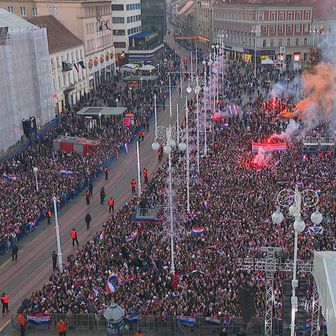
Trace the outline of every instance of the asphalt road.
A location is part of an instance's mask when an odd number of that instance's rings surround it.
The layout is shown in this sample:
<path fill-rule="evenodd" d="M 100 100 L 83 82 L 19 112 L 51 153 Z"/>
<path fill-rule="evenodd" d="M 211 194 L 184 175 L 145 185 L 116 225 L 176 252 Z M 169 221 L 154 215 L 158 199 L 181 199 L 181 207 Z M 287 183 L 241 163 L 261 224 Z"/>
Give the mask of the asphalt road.
<path fill-rule="evenodd" d="M 101 206 L 99 194 L 101 187 L 105 186 L 106 200 L 111 195 L 115 200 L 116 211 L 132 198 L 130 182 L 132 178 L 137 179 L 136 156 L 136 141 L 129 145 L 129 154 L 120 154 L 119 159 L 113 162 L 110 168 L 109 178 L 107 182 L 104 175 L 94 182 L 94 188 L 90 206 L 86 205 L 84 194 L 80 195 L 68 205 L 59 211 L 59 220 L 63 258 L 65 261 L 67 256 L 75 251 L 71 243 L 70 232 L 73 227 L 77 230 L 80 246 L 82 245 L 101 229 L 102 225 L 109 217 L 107 204 Z M 25 298 L 29 298 L 32 292 L 40 289 L 47 282 L 52 270 L 51 254 L 56 248 L 56 241 L 55 228 L 52 220 L 52 225 L 47 225 L 46 221 L 40 223 L 39 228 L 27 237 L 19 246 L 18 262 L 12 262 L 7 255 L 0 258 L 0 291 L 8 293 L 10 300 L 9 306 L 10 310 L 8 315 L 0 318 L 0 332 L 10 321 L 11 315 L 16 313 L 17 309 Z M 154 120 L 151 119 L 149 133 L 145 133 L 145 138 L 140 147 L 140 155 L 141 171 L 146 167 L 151 175 L 159 166 L 157 153 L 152 150 L 151 146 L 154 141 Z M 182 119 L 185 105 L 185 97 L 181 98 L 179 90 L 175 89 L 172 96 L 173 115 L 170 119 L 169 106 L 164 110 L 158 109 L 158 125 L 168 126 L 168 124 L 176 125 L 176 104 L 179 105 L 180 115 Z M 167 41 L 183 58 L 189 54 L 182 48 L 177 48 L 171 36 L 167 36 Z M 92 217 L 91 228 L 87 231 L 84 219 L 88 209 Z M 184 83 L 183 92 L 188 84 Z"/>

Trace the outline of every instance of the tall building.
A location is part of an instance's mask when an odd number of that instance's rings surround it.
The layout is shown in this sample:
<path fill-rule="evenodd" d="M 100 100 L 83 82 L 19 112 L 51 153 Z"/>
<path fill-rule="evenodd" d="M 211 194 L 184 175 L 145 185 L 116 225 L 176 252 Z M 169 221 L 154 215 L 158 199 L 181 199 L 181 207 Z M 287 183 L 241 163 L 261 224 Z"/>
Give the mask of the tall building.
<path fill-rule="evenodd" d="M 274 59 L 279 57 L 284 59 L 288 65 L 298 68 L 308 59 L 308 52 L 312 42 L 311 33 L 313 8 L 310 0 L 254 0 L 253 2 L 246 0 L 232 0 L 229 2 L 219 0 L 213 5 L 212 16 L 213 40 L 220 38 L 224 41 L 226 50 L 232 54 L 232 56 L 241 57 L 247 61 L 252 61 L 255 54 L 258 62 L 267 57 Z"/>
<path fill-rule="evenodd" d="M 19 141 L 23 135 L 22 120 L 32 117 L 36 118 L 38 126 L 42 126 L 54 118 L 54 113 L 51 100 L 52 92 L 52 84 L 51 71 L 48 48 L 47 33 L 46 28 L 40 28 L 5 10 L 0 9 L 0 100 L 1 104 L 0 113 L 0 149 L 5 151 L 12 145 Z"/>
<path fill-rule="evenodd" d="M 91 88 L 103 82 L 113 76 L 115 72 L 115 54 L 113 42 L 111 15 L 111 1 L 95 0 L 91 1 L 85 0 L 35 0 L 37 11 L 39 15 L 52 15 L 79 39 L 84 42 L 85 60 Z M 69 58 L 63 60 L 71 64 L 73 60 Z"/>
<path fill-rule="evenodd" d="M 112 15 L 113 35 L 117 61 L 119 65 L 123 63 L 130 47 L 130 37 L 142 31 L 141 14 L 141 4 L 140 0 L 112 0 Z"/>
<path fill-rule="evenodd" d="M 213 0 L 196 0 L 195 3 L 195 26 L 194 30 L 196 35 L 201 35 L 208 38 L 212 41 L 212 6 Z"/>
<path fill-rule="evenodd" d="M 166 31 L 166 0 L 141 0 L 141 7 L 142 27 L 143 31 L 154 33 L 158 33 L 162 41 Z"/>
<path fill-rule="evenodd" d="M 46 16 L 38 16 L 27 19 L 29 22 L 38 26 L 47 28 L 49 55 L 51 65 L 53 85 L 53 93 L 52 98 L 56 114 L 62 112 L 65 108 L 68 109 L 77 103 L 84 94 L 89 92 L 89 84 L 87 74 L 87 69 L 85 65 L 84 47 L 83 42 L 62 25 L 53 15 Z"/>

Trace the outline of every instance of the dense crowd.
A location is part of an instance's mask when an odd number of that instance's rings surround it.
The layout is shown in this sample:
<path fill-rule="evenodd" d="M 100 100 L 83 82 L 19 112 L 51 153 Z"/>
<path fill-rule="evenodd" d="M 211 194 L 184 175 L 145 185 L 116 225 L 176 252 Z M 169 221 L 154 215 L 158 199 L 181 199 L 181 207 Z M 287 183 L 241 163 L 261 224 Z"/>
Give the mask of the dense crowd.
<path fill-rule="evenodd" d="M 176 277 L 170 273 L 170 249 L 165 206 L 167 202 L 167 162 L 160 168 L 145 187 L 142 195 L 147 204 L 162 210 L 162 223 L 140 224 L 132 220 L 136 211 L 136 198 L 127 204 L 119 211 L 111 216 L 103 226 L 104 235 L 97 233 L 93 239 L 80 248 L 68 262 L 63 273 L 53 273 L 42 290 L 32 293 L 30 311 L 39 312 L 103 313 L 111 297 L 128 312 L 134 311 L 139 314 L 167 315 L 240 316 L 239 293 L 241 287 L 247 284 L 257 287 L 258 315 L 264 316 L 265 273 L 261 272 L 248 273 L 237 270 L 238 260 L 248 256 L 261 257 L 260 246 L 277 246 L 283 248 L 282 260 L 291 260 L 293 253 L 293 220 L 287 217 L 281 225 L 272 224 L 271 216 L 275 209 L 276 194 L 283 188 L 312 188 L 320 193 L 320 208 L 323 213 L 323 234 L 310 234 L 307 229 L 299 237 L 299 260 L 311 260 L 313 250 L 335 250 L 335 202 L 334 197 L 336 169 L 333 156 L 328 153 L 305 155 L 301 141 L 291 141 L 287 153 L 273 153 L 267 160 L 267 166 L 255 166 L 251 152 L 251 142 L 281 132 L 286 126 L 286 122 L 277 116 L 282 106 L 268 106 L 267 86 L 258 92 L 260 86 L 248 85 L 253 80 L 252 67 L 235 62 L 228 70 L 230 80 L 241 78 L 234 87 L 225 91 L 224 98 L 228 100 L 241 95 L 241 113 L 229 117 L 229 128 L 220 120 L 214 124 L 210 142 L 211 154 L 201 158 L 199 177 L 195 173 L 195 150 L 191 154 L 192 165 L 191 208 L 190 214 L 185 211 L 186 197 L 184 184 L 185 164 L 185 154 L 173 152 L 173 166 L 175 217 L 175 257 Z M 275 283 L 276 316 L 281 318 L 282 284 L 287 274 L 279 272 L 276 276 Z M 189 98 L 191 142 L 195 140 L 195 115 L 194 98 Z M 119 288 L 112 294 L 106 291 L 107 280 L 110 273 L 117 273 Z M 265 69 L 258 80 L 261 85 L 270 77 L 277 79 L 277 73 Z M 201 235 L 191 234 L 194 227 L 205 227 Z M 306 212 L 303 217 L 308 227 L 312 225 Z M 283 96 L 282 101 L 291 104 L 291 98 Z M 245 75 L 235 77 L 233 69 Z M 309 303 L 311 293 L 307 290 L 307 307 Z M 132 233 L 137 233 L 132 240 L 127 239 Z M 243 95 L 252 96 L 246 103 Z"/>
<path fill-rule="evenodd" d="M 135 88 L 121 82 L 103 84 L 86 96 L 72 109 L 60 117 L 61 121 L 59 127 L 38 141 L 26 151 L 12 159 L 0 164 L 0 176 L 15 176 L 17 180 L 0 178 L 0 250 L 4 251 L 14 244 L 28 232 L 34 229 L 36 220 L 41 214 L 45 216 L 46 212 L 52 207 L 51 202 L 52 196 L 56 196 L 61 204 L 68 200 L 69 194 L 75 194 L 79 187 L 96 177 L 103 169 L 105 164 L 115 156 L 118 149 L 133 138 L 136 134 L 136 129 L 143 127 L 147 128 L 150 117 L 153 112 L 153 93 L 158 96 L 158 105 L 163 105 L 168 91 L 167 85 L 168 79 L 165 73 L 169 70 L 179 70 L 179 59 L 168 47 L 158 62 L 158 69 L 152 73 L 158 77 L 153 81 L 144 82 L 141 87 Z M 115 106 L 115 100 L 119 99 L 119 106 L 125 106 L 128 112 L 134 114 L 135 124 L 128 128 L 124 127 L 121 122 L 115 122 L 108 118 L 102 118 L 102 126 L 97 122 L 95 127 L 88 127 L 76 113 L 82 106 Z M 86 155 L 53 151 L 53 141 L 58 135 L 78 136 L 100 141 L 101 144 L 96 152 Z M 39 192 L 35 192 L 35 180 L 33 167 L 38 167 L 38 174 Z M 59 173 L 63 169 L 73 172 L 71 176 L 65 177 Z M 173 83 L 176 84 L 178 77 L 172 75 Z"/>

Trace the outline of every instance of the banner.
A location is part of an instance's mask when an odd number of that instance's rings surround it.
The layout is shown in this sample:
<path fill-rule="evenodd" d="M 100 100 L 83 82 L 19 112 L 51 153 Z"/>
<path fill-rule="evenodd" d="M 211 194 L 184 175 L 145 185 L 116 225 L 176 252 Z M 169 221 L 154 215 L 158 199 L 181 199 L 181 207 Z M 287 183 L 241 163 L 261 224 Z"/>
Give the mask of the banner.
<path fill-rule="evenodd" d="M 34 313 L 27 315 L 27 322 L 32 325 L 39 326 L 45 326 L 49 325 L 51 318 L 51 314 L 49 313 L 43 313 L 45 314 L 40 313 L 32 314 Z"/>
<path fill-rule="evenodd" d="M 116 273 L 113 273 L 108 277 L 106 287 L 106 291 L 109 293 L 115 292 L 118 288 L 119 287 L 118 282 L 118 277 Z"/>
<path fill-rule="evenodd" d="M 201 235 L 205 229 L 205 227 L 196 227 L 192 229 L 192 234 L 195 235 Z"/>
<path fill-rule="evenodd" d="M 260 150 L 266 153 L 269 153 L 281 151 L 282 152 L 287 151 L 288 147 L 287 143 L 278 143 L 274 144 L 262 143 L 258 143 L 252 142 L 252 152 L 253 154 L 257 154 L 259 151 Z"/>
<path fill-rule="evenodd" d="M 17 176 L 10 174 L 8 174 L 4 173 L 3 175 L 3 179 L 6 180 L 16 181 L 17 180 Z"/>
<path fill-rule="evenodd" d="M 205 324 L 214 325 L 218 325 L 218 327 L 221 323 L 220 319 L 218 318 L 210 317 L 206 317 L 205 322 L 207 323 Z"/>
<path fill-rule="evenodd" d="M 61 171 L 60 169 L 60 174 L 64 176 L 70 176 L 74 173 L 72 171 L 64 169 L 62 169 Z"/>
<path fill-rule="evenodd" d="M 185 316 L 181 316 L 179 320 L 180 324 L 191 326 L 194 326 L 196 322 L 196 318 L 195 317 Z"/>
<path fill-rule="evenodd" d="M 309 227 L 308 230 L 309 234 L 311 235 L 315 234 L 319 234 L 322 235 L 324 231 L 323 227 L 321 226 L 311 226 L 313 227 Z"/>

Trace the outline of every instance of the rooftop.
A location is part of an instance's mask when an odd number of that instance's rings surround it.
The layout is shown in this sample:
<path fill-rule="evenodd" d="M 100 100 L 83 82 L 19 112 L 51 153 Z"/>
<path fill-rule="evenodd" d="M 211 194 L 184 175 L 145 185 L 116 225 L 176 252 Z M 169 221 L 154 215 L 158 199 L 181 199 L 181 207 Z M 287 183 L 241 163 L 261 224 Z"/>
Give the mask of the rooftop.
<path fill-rule="evenodd" d="M 336 0 L 313 0 L 313 14 L 314 20 L 336 20 Z"/>
<path fill-rule="evenodd" d="M 81 40 L 78 38 L 57 20 L 54 16 L 49 15 L 47 16 L 36 16 L 26 19 L 31 23 L 38 26 L 47 28 L 48 43 L 49 47 L 49 53 L 52 54 L 59 51 L 79 46 L 83 44 Z"/>
<path fill-rule="evenodd" d="M 105 116 L 120 116 L 124 114 L 127 110 L 125 107 L 83 107 L 78 113 L 77 111 L 77 115 L 88 116 L 100 116 L 98 115 Z"/>
<path fill-rule="evenodd" d="M 0 8 L 0 27 L 6 27 L 14 29 L 19 28 L 17 29 L 29 27 L 34 27 L 34 25 L 28 22 L 20 17 L 8 12 L 9 11 Z"/>
<path fill-rule="evenodd" d="M 251 7 L 257 5 L 282 6 L 311 6 L 313 0 L 215 0 L 214 3 L 217 4 L 224 4 L 228 5 L 233 4 L 241 4 L 250 5 Z M 315 0 L 318 1 L 324 2 L 323 0 Z"/>

